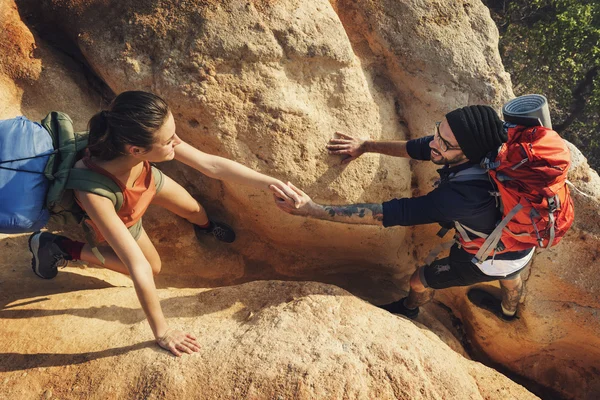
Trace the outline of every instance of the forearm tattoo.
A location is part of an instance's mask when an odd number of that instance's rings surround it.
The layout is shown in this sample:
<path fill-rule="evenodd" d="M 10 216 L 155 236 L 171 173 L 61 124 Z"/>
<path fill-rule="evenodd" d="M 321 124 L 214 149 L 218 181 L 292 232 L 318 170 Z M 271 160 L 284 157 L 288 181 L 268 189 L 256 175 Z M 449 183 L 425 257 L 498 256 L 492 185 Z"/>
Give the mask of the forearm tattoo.
<path fill-rule="evenodd" d="M 365 224 L 380 224 L 383 220 L 383 213 L 382 204 L 362 203 L 360 204 L 356 204 L 335 206 L 333 205 L 321 206 L 325 213 L 321 218 L 344 223 Z"/>

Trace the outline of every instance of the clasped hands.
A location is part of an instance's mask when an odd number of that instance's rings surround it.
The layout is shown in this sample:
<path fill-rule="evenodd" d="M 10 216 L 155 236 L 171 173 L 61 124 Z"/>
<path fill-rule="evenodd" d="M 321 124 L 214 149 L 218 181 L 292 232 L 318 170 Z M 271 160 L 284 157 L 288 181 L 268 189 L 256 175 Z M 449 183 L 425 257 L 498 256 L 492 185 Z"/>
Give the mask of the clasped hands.
<path fill-rule="evenodd" d="M 308 195 L 288 181 L 286 185 L 282 182 L 278 182 L 269 186 L 270 190 L 272 191 L 275 202 L 278 208 L 290 214 L 304 216 L 309 215 L 311 208 L 315 206 L 312 200 Z M 339 155 L 346 156 L 342 159 L 341 164 L 346 164 L 364 154 L 365 150 L 365 139 L 354 137 L 340 132 L 336 132 L 336 137 L 330 139 L 327 147 L 329 155 Z"/>

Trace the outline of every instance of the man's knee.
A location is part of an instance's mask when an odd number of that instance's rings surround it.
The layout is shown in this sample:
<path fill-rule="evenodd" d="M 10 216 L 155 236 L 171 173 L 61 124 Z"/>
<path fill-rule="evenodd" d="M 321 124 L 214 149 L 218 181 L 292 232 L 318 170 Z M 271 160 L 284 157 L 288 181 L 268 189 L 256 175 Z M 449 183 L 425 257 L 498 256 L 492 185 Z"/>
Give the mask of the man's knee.
<path fill-rule="evenodd" d="M 423 280 L 423 268 L 425 267 L 420 267 L 413 273 L 410 279 L 410 285 L 411 289 L 420 292 L 425 291 L 427 288 L 424 283 Z"/>
<path fill-rule="evenodd" d="M 512 288 L 518 286 L 522 284 L 521 274 L 519 273 L 512 276 L 502 279 L 499 280 L 500 285 L 504 287 Z"/>

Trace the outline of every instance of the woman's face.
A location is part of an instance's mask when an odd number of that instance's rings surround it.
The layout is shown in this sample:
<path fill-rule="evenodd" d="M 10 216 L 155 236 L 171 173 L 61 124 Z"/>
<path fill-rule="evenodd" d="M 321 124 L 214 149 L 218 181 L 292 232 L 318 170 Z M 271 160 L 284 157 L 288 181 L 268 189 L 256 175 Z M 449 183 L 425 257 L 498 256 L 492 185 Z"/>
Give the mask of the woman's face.
<path fill-rule="evenodd" d="M 177 145 L 181 143 L 181 139 L 177 136 L 175 122 L 172 113 L 169 112 L 169 114 L 163 124 L 154 134 L 155 141 L 150 149 L 142 154 L 141 155 L 144 160 L 151 162 L 160 162 L 172 160 L 174 158 L 175 154 L 174 150 Z"/>

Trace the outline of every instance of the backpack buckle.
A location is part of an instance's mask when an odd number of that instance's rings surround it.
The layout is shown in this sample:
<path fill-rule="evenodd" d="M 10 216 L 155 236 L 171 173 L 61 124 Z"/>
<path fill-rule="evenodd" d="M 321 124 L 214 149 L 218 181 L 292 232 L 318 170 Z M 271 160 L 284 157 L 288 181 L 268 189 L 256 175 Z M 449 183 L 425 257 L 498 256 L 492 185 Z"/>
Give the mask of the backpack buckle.
<path fill-rule="evenodd" d="M 560 203 L 560 201 L 557 196 L 553 196 L 555 197 L 551 197 L 547 198 L 548 208 L 548 209 L 550 213 L 554 213 L 558 208 Z"/>
<path fill-rule="evenodd" d="M 494 251 L 500 252 L 504 251 L 506 248 L 504 244 L 503 244 L 501 240 L 497 243 L 497 245 Z"/>

